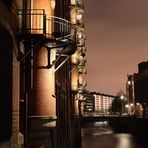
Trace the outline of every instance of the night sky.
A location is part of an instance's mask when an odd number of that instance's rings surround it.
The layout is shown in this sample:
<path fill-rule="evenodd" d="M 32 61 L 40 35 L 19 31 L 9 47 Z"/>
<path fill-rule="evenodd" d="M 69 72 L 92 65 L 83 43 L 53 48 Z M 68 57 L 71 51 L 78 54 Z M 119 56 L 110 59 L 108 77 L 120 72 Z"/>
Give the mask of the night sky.
<path fill-rule="evenodd" d="M 127 74 L 132 74 L 137 72 L 138 68 L 137 64 L 143 61 L 148 60 L 148 0 L 84 0 L 85 8 L 85 17 L 84 19 L 85 23 L 86 45 L 87 50 L 86 55 L 87 62 L 86 65 L 87 73 L 85 77 L 87 84 L 87 90 L 110 94 L 115 96 L 117 92 L 121 90 L 125 91 L 125 86 Z"/>

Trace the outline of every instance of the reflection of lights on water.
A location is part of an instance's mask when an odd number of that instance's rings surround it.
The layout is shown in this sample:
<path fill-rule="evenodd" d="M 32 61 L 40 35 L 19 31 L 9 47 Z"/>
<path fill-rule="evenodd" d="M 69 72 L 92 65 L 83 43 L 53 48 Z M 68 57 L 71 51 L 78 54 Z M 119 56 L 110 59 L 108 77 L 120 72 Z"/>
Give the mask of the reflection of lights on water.
<path fill-rule="evenodd" d="M 110 130 L 105 130 L 107 131 L 101 131 L 91 134 L 94 136 L 99 136 L 107 134 L 111 134 L 114 133 Z"/>
<path fill-rule="evenodd" d="M 94 122 L 94 126 L 108 126 L 108 121 L 100 121 L 98 122 Z"/>
<path fill-rule="evenodd" d="M 114 137 L 116 137 L 118 141 L 117 142 L 117 147 L 115 148 L 131 148 L 131 143 L 132 139 L 131 135 L 127 134 L 118 134 Z"/>

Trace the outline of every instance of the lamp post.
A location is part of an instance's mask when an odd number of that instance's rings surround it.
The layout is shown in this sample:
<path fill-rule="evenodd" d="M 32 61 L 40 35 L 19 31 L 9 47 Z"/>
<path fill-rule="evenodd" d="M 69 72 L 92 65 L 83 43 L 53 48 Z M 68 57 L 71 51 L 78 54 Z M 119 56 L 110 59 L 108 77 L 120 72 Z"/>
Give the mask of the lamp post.
<path fill-rule="evenodd" d="M 127 115 L 128 113 L 129 115 L 129 104 L 126 104 L 125 107 Z"/>

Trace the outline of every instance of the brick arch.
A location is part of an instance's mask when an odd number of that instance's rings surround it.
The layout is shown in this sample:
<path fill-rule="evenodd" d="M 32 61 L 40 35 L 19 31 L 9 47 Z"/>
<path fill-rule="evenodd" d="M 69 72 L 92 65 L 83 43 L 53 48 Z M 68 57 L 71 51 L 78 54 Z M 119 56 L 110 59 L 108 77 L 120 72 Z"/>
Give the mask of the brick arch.
<path fill-rule="evenodd" d="M 0 139 L 1 141 L 9 139 L 11 135 L 12 127 L 12 69 L 13 51 L 13 42 L 12 37 L 8 31 L 1 25 L 0 26 L 0 70 L 1 68 L 0 73 L 0 116 L 1 120 L 0 127 Z"/>

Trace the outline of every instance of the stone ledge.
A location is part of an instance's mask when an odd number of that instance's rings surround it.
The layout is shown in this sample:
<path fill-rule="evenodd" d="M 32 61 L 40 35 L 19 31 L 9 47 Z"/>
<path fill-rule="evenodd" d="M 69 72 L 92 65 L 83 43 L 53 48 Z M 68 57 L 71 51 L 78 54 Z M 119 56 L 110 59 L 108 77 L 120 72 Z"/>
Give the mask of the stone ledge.
<path fill-rule="evenodd" d="M 32 119 L 46 119 L 53 120 L 51 119 L 56 120 L 57 118 L 57 116 L 53 116 L 55 115 L 51 116 L 30 116 L 27 118 Z"/>
<path fill-rule="evenodd" d="M 29 116 L 29 122 L 28 120 L 29 124 L 28 124 L 29 126 L 28 127 L 29 131 L 45 131 L 51 129 L 49 128 L 53 128 L 56 127 L 56 123 L 57 117 L 55 116 Z"/>

